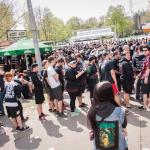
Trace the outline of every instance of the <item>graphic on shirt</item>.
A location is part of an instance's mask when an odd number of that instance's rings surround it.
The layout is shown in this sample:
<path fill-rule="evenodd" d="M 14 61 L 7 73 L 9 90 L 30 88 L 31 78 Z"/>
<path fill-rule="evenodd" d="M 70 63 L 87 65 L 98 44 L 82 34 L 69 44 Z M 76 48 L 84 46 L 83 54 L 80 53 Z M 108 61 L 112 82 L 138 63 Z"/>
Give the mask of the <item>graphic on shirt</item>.
<path fill-rule="evenodd" d="M 110 149 L 108 150 L 112 149 L 114 150 L 118 148 L 118 121 L 106 121 L 102 122 L 98 122 L 97 125 L 98 129 L 97 127 L 97 133 L 96 131 L 95 137 L 96 145 L 97 149 L 103 149 L 103 150 L 107 149 L 105 150 Z"/>
<path fill-rule="evenodd" d="M 6 92 L 5 97 L 8 98 L 14 98 L 15 96 L 14 89 L 14 85 L 10 85 L 6 87 Z"/>

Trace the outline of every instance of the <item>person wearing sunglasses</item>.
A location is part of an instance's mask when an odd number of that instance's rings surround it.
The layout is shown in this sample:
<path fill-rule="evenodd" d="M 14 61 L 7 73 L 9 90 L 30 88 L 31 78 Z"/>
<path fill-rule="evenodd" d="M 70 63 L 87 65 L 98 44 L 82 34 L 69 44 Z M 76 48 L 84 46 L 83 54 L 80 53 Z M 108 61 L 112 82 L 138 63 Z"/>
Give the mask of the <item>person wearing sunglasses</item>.
<path fill-rule="evenodd" d="M 143 67 L 141 72 L 138 76 L 140 79 L 141 77 L 141 89 L 143 97 L 143 106 L 140 106 L 139 109 L 144 110 L 148 108 L 149 106 L 150 108 L 150 101 L 148 100 L 150 93 L 150 48 L 147 44 L 146 46 L 143 46 L 143 50 L 145 57 L 146 57 L 144 62 L 143 63 Z"/>

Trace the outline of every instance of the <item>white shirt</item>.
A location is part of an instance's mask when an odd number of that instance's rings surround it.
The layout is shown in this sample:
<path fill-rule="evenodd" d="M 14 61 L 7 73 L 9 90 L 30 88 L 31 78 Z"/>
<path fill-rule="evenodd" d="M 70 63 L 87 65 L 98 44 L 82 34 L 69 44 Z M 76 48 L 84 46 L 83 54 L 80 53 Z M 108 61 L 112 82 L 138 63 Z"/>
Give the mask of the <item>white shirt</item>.
<path fill-rule="evenodd" d="M 55 80 L 55 78 L 53 76 L 57 74 L 54 68 L 52 67 L 54 66 L 49 66 L 47 70 L 48 78 L 49 86 L 50 84 L 51 88 L 55 88 L 59 86 L 60 86 L 60 84 L 59 80 Z"/>

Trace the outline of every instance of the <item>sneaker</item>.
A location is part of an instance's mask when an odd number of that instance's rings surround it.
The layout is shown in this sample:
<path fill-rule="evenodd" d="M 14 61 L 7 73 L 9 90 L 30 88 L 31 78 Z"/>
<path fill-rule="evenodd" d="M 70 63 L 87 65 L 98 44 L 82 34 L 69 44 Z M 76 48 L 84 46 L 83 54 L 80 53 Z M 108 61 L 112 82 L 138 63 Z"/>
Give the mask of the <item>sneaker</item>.
<path fill-rule="evenodd" d="M 53 110 L 51 109 L 49 109 L 49 112 L 53 112 Z"/>
<path fill-rule="evenodd" d="M 87 105 L 88 104 L 83 103 L 78 107 L 83 108 L 81 107 L 86 107 Z"/>
<path fill-rule="evenodd" d="M 137 108 L 141 110 L 145 110 L 147 109 L 143 107 L 145 106 L 140 106 Z"/>
<path fill-rule="evenodd" d="M 80 114 L 76 112 L 71 112 L 71 117 L 79 116 Z"/>
<path fill-rule="evenodd" d="M 39 120 L 41 121 L 45 120 L 45 116 L 41 115 L 40 117 L 39 115 Z"/>
<path fill-rule="evenodd" d="M 40 114 L 45 117 L 47 116 L 47 115 L 43 113 Z"/>
<path fill-rule="evenodd" d="M 74 111 L 74 112 L 78 113 L 82 112 L 80 110 L 76 108 Z"/>
<path fill-rule="evenodd" d="M 125 110 L 125 114 L 127 115 L 131 112 L 129 110 Z"/>
<path fill-rule="evenodd" d="M 30 128 L 29 127 L 29 126 L 24 127 L 20 128 L 19 127 L 19 131 L 23 132 L 21 131 L 25 131 Z"/>
<path fill-rule="evenodd" d="M 65 118 L 68 116 L 66 115 L 62 112 L 58 114 L 58 117 Z"/>
<path fill-rule="evenodd" d="M 16 130 L 20 130 L 20 128 L 18 127 L 16 127 Z"/>

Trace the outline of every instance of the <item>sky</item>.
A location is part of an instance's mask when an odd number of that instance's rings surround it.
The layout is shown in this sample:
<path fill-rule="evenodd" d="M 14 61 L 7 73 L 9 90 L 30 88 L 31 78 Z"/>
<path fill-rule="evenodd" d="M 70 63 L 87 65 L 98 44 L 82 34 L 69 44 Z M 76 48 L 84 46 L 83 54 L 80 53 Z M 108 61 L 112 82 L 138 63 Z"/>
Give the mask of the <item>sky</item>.
<path fill-rule="evenodd" d="M 115 6 L 119 4 L 123 5 L 125 7 L 126 13 L 130 14 L 129 13 L 129 1 L 131 0 L 32 0 L 33 9 L 35 7 L 39 7 L 39 6 L 43 8 L 46 7 L 50 8 L 53 14 L 66 22 L 69 18 L 73 16 L 77 16 L 85 20 L 90 17 L 94 17 L 98 18 L 101 16 L 106 14 L 109 7 L 111 5 Z M 133 10 L 133 12 L 137 12 L 136 11 L 148 8 L 148 0 L 132 0 Z M 24 10 L 26 7 L 26 0 L 17 0 L 17 3 L 20 8 L 22 7 Z"/>

